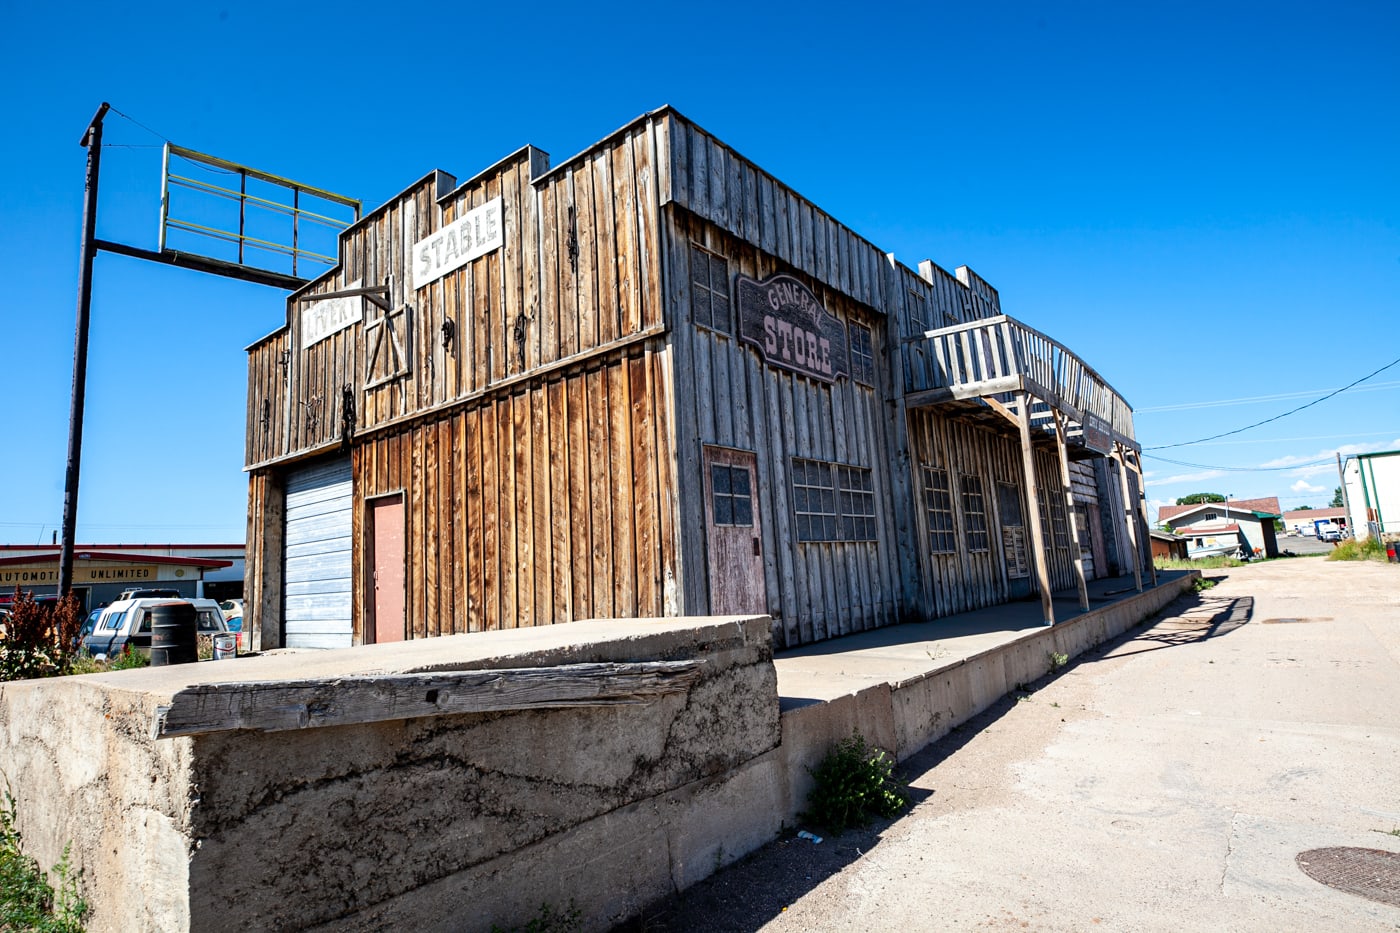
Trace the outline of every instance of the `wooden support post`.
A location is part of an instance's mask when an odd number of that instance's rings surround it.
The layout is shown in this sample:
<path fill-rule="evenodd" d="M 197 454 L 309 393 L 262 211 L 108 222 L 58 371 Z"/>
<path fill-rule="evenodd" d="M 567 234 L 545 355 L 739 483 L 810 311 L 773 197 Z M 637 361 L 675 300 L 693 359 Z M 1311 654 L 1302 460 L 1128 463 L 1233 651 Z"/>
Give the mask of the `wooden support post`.
<path fill-rule="evenodd" d="M 1128 537 L 1132 550 L 1135 585 L 1138 592 L 1143 591 L 1142 580 L 1141 556 L 1136 525 L 1136 508 L 1131 499 L 1127 476 L 1128 468 L 1124 446 L 1116 443 L 1117 458 L 1120 468 L 1120 482 L 1124 507 L 1123 513 Z"/>
<path fill-rule="evenodd" d="M 1040 516 L 1038 492 L 1030 430 L 1030 412 L 1031 400 L 1029 394 L 1023 391 L 1018 394 L 1020 434 L 1024 470 L 1026 481 L 1032 548 L 1037 579 L 1040 589 L 1044 621 L 1046 625 L 1054 625 L 1053 601 Z"/>
<path fill-rule="evenodd" d="M 1066 513 L 1072 550 L 1073 563 L 1080 600 L 1080 609 L 1086 612 L 1090 609 L 1086 578 L 1084 572 L 1082 552 L 1077 525 L 1072 481 L 1065 439 L 1065 429 L 1064 418 L 1058 409 L 1052 408 L 1052 413 L 1054 418 L 1058 457 L 1066 505 Z"/>
<path fill-rule="evenodd" d="M 1134 504 L 1136 516 L 1140 517 L 1145 534 L 1148 538 L 1149 560 L 1148 567 L 1151 577 L 1152 585 L 1154 589 L 1158 584 L 1154 560 L 1150 558 L 1150 534 L 1146 512 L 1145 491 L 1145 483 L 1140 462 L 1140 456 L 1135 453 L 1134 458 L 1134 471 L 1137 476 L 1139 493 L 1137 500 Z"/>

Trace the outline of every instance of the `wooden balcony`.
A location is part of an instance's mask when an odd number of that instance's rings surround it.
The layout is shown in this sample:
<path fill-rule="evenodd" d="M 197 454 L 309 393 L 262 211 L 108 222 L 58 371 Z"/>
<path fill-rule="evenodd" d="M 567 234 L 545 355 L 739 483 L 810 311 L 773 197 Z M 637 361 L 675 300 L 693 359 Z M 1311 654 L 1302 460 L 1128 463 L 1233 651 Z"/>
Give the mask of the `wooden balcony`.
<path fill-rule="evenodd" d="M 1034 434 L 1054 436 L 1057 420 L 1063 424 L 1064 440 L 1072 460 L 1110 454 L 1117 445 L 1137 452 L 1131 406 L 1090 366 L 1058 342 L 1015 319 L 1004 315 L 933 330 L 904 341 L 904 400 L 908 409 L 954 404 L 1019 421 L 1023 399 L 1029 404 L 1029 422 Z"/>

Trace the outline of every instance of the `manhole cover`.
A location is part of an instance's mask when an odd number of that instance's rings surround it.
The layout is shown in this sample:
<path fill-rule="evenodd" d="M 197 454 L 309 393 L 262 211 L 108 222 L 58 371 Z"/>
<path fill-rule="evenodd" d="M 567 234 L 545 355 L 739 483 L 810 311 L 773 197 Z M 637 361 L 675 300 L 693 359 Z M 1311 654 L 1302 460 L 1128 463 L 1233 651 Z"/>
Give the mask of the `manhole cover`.
<path fill-rule="evenodd" d="M 1400 908 L 1400 853 L 1357 847 L 1330 847 L 1310 850 L 1300 853 L 1295 860 L 1301 870 L 1314 880 L 1339 890 Z"/>
<path fill-rule="evenodd" d="M 1305 623 L 1314 622 L 1331 621 L 1333 617 L 1285 617 L 1281 618 L 1272 618 L 1263 620 L 1261 624 Z"/>

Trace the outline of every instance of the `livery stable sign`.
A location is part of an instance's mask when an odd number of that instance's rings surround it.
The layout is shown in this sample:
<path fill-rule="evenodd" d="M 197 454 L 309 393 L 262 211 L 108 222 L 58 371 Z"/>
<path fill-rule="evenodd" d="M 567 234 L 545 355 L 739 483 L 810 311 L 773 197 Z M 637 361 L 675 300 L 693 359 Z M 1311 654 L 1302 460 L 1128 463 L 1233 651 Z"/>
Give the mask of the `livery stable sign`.
<path fill-rule="evenodd" d="M 504 241 L 502 198 L 496 197 L 413 244 L 411 251 L 412 284 L 415 289 L 424 287 L 471 261 L 500 247 Z"/>
<path fill-rule="evenodd" d="M 760 282 L 742 275 L 737 276 L 737 288 L 741 339 L 758 350 L 767 363 L 819 381 L 830 383 L 849 374 L 846 329 L 838 319 L 824 308 L 810 289 L 795 277 L 778 273 Z"/>

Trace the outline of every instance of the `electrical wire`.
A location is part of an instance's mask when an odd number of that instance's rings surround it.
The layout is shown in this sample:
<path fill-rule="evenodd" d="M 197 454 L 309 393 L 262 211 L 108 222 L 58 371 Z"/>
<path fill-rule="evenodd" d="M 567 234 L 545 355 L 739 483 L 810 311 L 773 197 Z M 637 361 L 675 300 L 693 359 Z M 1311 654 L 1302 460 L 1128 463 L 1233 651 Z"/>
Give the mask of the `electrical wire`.
<path fill-rule="evenodd" d="M 148 132 L 167 143 L 173 142 L 169 138 L 145 125 L 113 106 L 110 110 L 142 129 Z"/>
<path fill-rule="evenodd" d="M 1166 463 L 1200 469 L 1215 470 L 1231 472 L 1286 471 L 1333 462 L 1331 458 L 1324 458 L 1277 467 L 1238 467 L 1200 464 L 1176 460 L 1144 453 L 1144 457 Z"/>
<path fill-rule="evenodd" d="M 1142 448 L 1143 451 L 1169 449 L 1197 444 L 1240 433 L 1278 420 L 1318 404 L 1360 384 L 1400 363 L 1400 358 L 1398 358 L 1350 384 L 1303 405 L 1267 419 L 1233 430 L 1187 442 Z"/>

